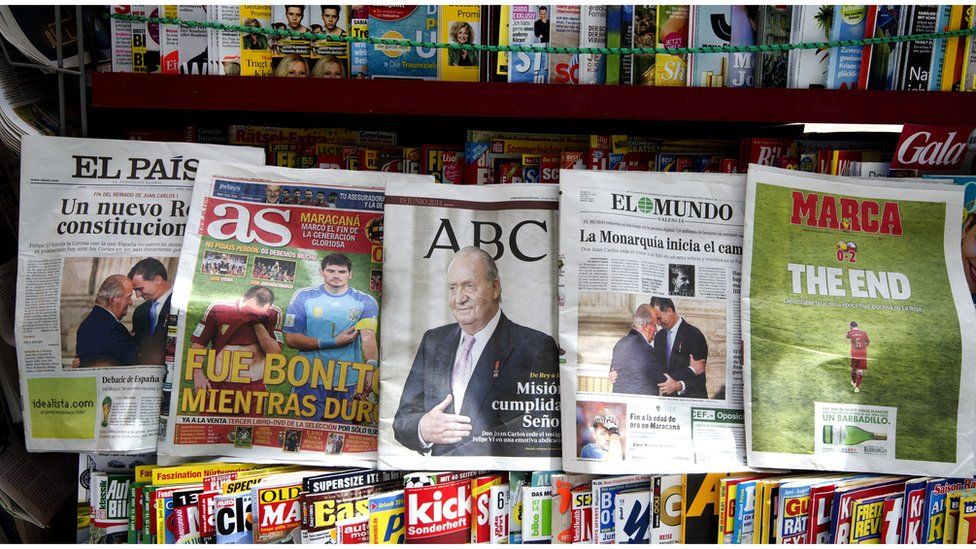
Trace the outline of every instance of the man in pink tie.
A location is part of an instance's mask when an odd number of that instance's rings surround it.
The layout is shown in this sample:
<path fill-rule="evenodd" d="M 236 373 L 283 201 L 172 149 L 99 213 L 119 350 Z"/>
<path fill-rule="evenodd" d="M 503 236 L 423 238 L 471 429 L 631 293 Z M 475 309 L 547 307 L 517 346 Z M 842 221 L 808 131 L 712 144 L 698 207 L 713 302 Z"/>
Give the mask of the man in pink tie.
<path fill-rule="evenodd" d="M 556 342 L 551 336 L 513 322 L 501 311 L 501 284 L 495 262 L 489 254 L 476 247 L 466 247 L 457 252 L 447 270 L 448 301 L 456 323 L 428 330 L 424 335 L 404 387 L 394 421 L 394 435 L 401 444 L 423 454 L 442 455 L 488 455 L 507 456 L 526 455 L 522 445 L 498 442 L 495 433 L 522 428 L 521 421 L 525 413 L 509 403 L 526 398 L 518 393 L 517 383 L 530 381 L 530 374 L 540 373 L 542 379 L 553 378 L 558 372 L 558 356 Z M 557 443 L 552 451 L 559 453 Z"/>

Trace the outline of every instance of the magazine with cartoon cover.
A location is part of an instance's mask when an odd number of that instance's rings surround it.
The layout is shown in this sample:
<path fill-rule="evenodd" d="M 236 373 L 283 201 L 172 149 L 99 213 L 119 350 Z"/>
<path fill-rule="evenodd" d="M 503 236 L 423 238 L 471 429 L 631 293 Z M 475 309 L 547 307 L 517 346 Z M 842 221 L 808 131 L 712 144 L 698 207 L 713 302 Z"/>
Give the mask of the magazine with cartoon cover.
<path fill-rule="evenodd" d="M 259 149 L 206 145 L 26 136 L 23 143 L 19 256 L 15 326 L 27 448 L 31 451 L 55 451 L 141 453 L 154 451 L 163 378 L 170 290 L 183 237 L 193 181 L 200 158 L 228 158 L 245 165 L 262 163 L 263 155 Z"/>
<path fill-rule="evenodd" d="M 641 473 L 649 469 L 664 473 L 744 468 L 745 456 L 739 345 L 739 285 L 744 205 L 744 177 L 720 174 L 666 174 L 565 170 L 560 173 L 561 198 L 559 295 L 562 397 L 563 469 L 572 472 L 602 474 Z"/>
<path fill-rule="evenodd" d="M 382 332 L 384 370 L 381 397 L 379 467 L 392 469 L 447 468 L 454 470 L 551 470 L 560 468 L 560 434 L 555 299 L 557 187 L 539 185 L 514 185 L 483 187 L 417 186 L 394 180 L 387 188 L 384 269 L 388 278 L 399 282 L 384 291 L 383 317 L 410 320 Z"/>
<path fill-rule="evenodd" d="M 750 466 L 955 476 L 973 475 L 973 408 L 968 405 L 974 390 L 973 359 L 976 318 L 964 274 L 960 249 L 964 189 L 956 186 L 831 177 L 750 165 L 744 250 L 742 326 L 746 367 L 744 373 L 747 443 Z M 923 327 L 939 327 L 926 338 Z"/>
<path fill-rule="evenodd" d="M 310 169 L 252 168 L 226 163 L 204 162 L 194 192 L 173 305 L 178 313 L 172 387 L 165 438 L 160 444 L 160 454 L 170 457 L 223 455 L 235 460 L 369 466 L 375 462 L 379 353 L 379 300 L 382 281 L 383 190 L 389 174 Z M 400 175 L 421 183 L 431 181 L 429 177 Z M 286 190 L 293 200 L 284 201 Z"/>

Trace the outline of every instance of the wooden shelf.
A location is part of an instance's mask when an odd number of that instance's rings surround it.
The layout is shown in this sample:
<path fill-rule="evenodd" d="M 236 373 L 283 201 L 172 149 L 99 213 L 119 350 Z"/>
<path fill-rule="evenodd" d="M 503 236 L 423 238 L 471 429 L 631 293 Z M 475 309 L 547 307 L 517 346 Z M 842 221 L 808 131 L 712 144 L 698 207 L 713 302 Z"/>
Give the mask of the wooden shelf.
<path fill-rule="evenodd" d="M 408 80 L 339 80 L 250 77 L 185 76 L 120 73 L 94 73 L 93 78 L 93 107 L 104 109 L 259 112 L 345 114 L 407 117 L 514 118 L 543 121 L 556 119 L 768 123 L 819 123 L 976 125 L 976 93 L 758 89 L 641 87 L 627 86 L 588 86 L 439 82 Z"/>

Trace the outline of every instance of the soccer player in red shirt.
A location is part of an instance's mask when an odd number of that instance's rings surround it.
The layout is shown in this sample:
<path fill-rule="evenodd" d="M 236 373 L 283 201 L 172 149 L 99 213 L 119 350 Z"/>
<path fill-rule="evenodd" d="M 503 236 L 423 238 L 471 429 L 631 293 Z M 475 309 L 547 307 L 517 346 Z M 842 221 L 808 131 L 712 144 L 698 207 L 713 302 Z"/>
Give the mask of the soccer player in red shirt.
<path fill-rule="evenodd" d="M 864 373 L 867 368 L 867 348 L 870 343 L 867 333 L 858 328 L 857 322 L 852 321 L 846 336 L 850 341 L 851 347 L 851 383 L 854 388 L 854 393 L 859 393 Z"/>
<path fill-rule="evenodd" d="M 235 302 L 216 302 L 211 304 L 193 332 L 191 339 L 191 348 L 204 349 L 210 346 L 216 351 L 216 369 L 221 371 L 221 364 L 228 356 L 222 351 L 246 351 L 252 353 L 251 364 L 242 374 L 252 381 L 248 383 L 225 381 L 213 381 L 207 378 L 202 370 L 194 371 L 194 385 L 196 389 L 225 389 L 243 392 L 263 392 L 267 390 L 263 380 L 266 355 L 281 352 L 283 318 L 280 309 L 273 305 L 274 295 L 270 288 L 256 284 L 245 292 L 242 299 Z M 253 406 L 248 415 L 260 414 L 262 410 L 255 410 Z"/>

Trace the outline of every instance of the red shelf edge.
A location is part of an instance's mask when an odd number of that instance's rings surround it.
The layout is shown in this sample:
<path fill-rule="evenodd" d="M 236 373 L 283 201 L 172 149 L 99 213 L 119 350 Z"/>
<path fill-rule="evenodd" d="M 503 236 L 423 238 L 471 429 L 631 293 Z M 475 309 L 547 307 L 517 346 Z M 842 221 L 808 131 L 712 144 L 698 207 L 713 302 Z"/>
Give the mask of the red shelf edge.
<path fill-rule="evenodd" d="M 775 123 L 802 122 L 877 124 L 915 123 L 941 125 L 976 124 L 976 94 L 956 92 L 917 92 L 836 90 L 746 89 L 669 87 L 599 86 L 441 82 L 410 80 L 340 80 L 115 73 L 93 74 L 93 107 L 108 109 L 125 109 L 278 112 L 484 118 L 679 121 Z"/>

